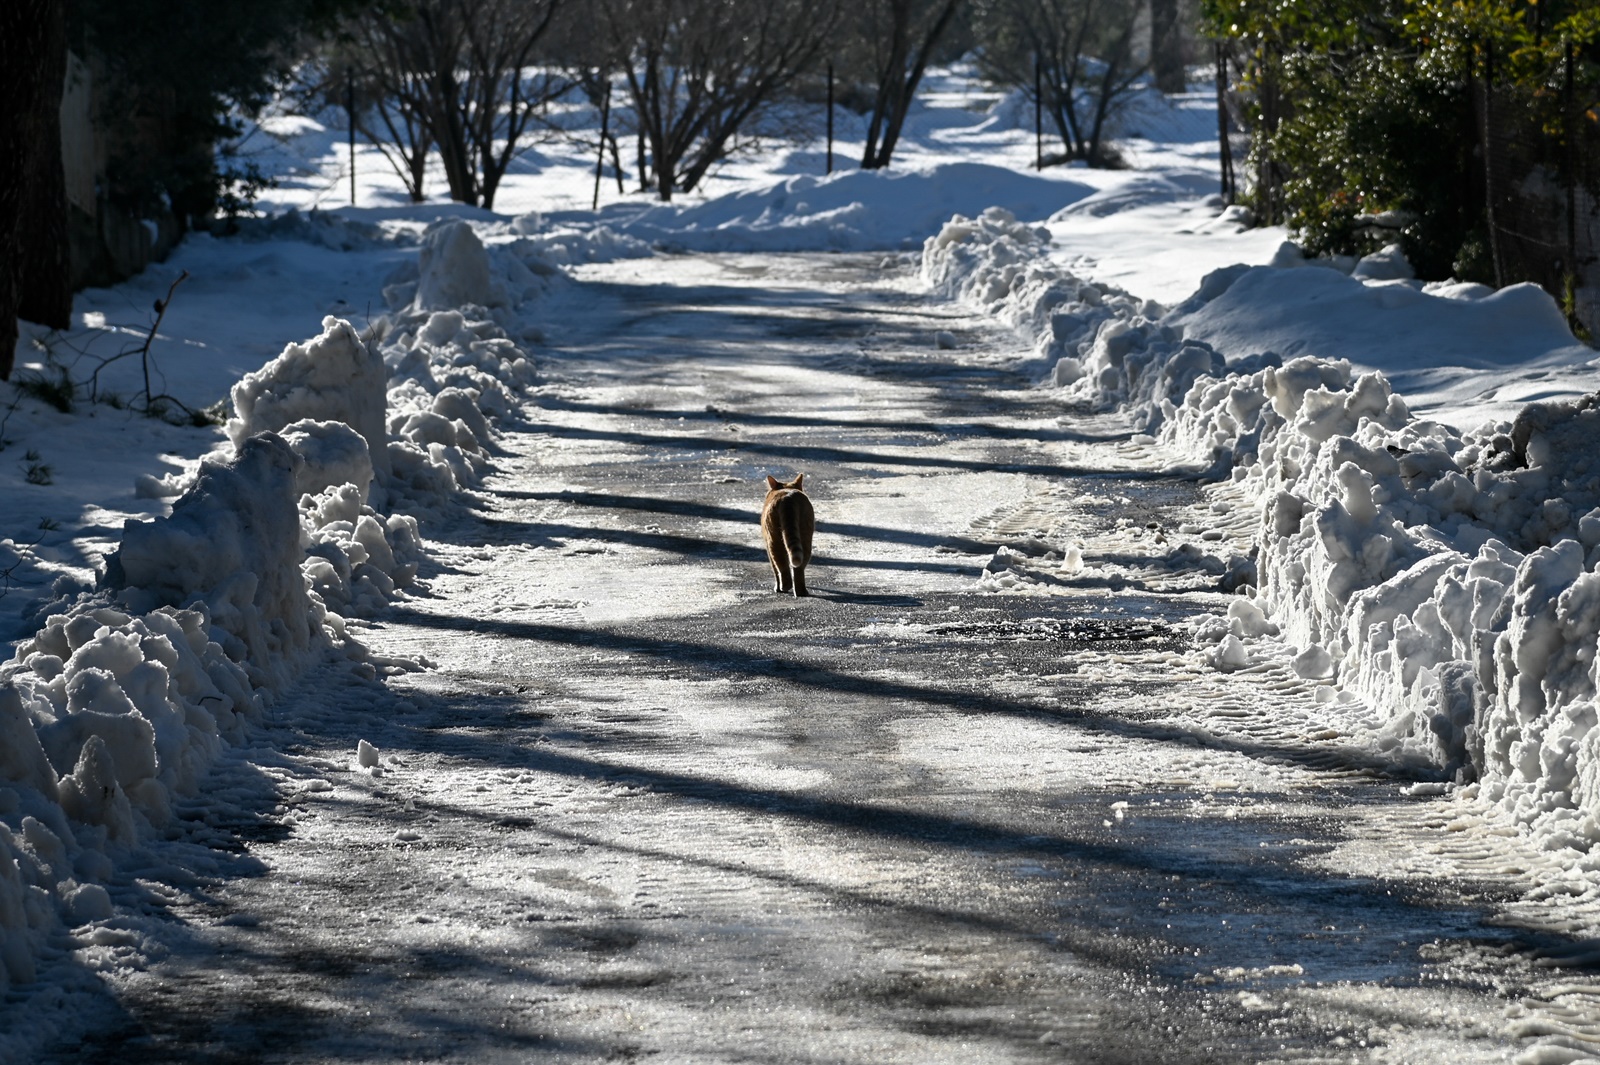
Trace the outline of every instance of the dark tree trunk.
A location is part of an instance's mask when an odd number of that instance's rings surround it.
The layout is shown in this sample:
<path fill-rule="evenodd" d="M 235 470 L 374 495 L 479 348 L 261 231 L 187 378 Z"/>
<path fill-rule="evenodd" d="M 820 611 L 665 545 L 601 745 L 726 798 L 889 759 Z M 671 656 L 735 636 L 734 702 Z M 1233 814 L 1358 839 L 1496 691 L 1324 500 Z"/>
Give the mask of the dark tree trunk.
<path fill-rule="evenodd" d="M 61 330 L 70 326 L 71 296 L 66 190 L 61 148 L 59 113 L 66 68 L 66 36 L 63 0 L 11 0 L 0 4 L 0 111 L 0 259 L 0 380 L 8 379 L 13 368 L 18 316 Z"/>
<path fill-rule="evenodd" d="M 1151 26 L 1151 70 L 1156 86 L 1161 92 L 1169 94 L 1181 93 L 1186 90 L 1183 38 L 1182 28 L 1179 21 L 1179 0 L 1150 0 Z"/>
<path fill-rule="evenodd" d="M 894 96 L 898 93 L 903 72 L 909 29 L 910 7 L 909 0 L 901 0 L 893 5 L 890 55 L 883 69 L 878 72 L 879 80 L 869 124 L 861 167 L 865 169 L 879 169 L 888 166 L 888 157 L 879 151 L 880 133 L 894 106 Z"/>
<path fill-rule="evenodd" d="M 480 201 L 476 170 L 473 166 L 465 129 L 456 103 L 459 87 L 453 70 L 440 70 L 435 73 L 436 84 L 432 87 L 430 123 L 446 174 L 447 184 L 453 201 L 477 206 Z"/>
<path fill-rule="evenodd" d="M 862 164 L 863 169 L 880 169 L 888 166 L 933 51 L 954 19 L 962 0 L 943 0 L 939 13 L 914 51 L 909 39 L 910 27 L 909 7 L 899 12 L 894 28 L 895 37 L 890 58 L 882 72 Z"/>
<path fill-rule="evenodd" d="M 659 199 L 663 202 L 671 202 L 677 176 L 674 169 L 675 160 L 672 153 L 664 150 L 659 145 L 652 147 L 655 160 L 655 180 Z"/>

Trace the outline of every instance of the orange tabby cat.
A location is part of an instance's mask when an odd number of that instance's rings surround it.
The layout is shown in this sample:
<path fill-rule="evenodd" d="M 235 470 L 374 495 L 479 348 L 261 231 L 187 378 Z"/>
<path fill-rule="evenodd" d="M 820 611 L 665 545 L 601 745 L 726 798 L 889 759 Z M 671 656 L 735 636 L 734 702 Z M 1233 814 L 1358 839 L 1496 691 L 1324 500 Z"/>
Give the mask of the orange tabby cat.
<path fill-rule="evenodd" d="M 804 570 L 811 557 L 816 522 L 811 502 L 801 489 L 804 474 L 797 474 L 794 480 L 785 484 L 770 476 L 765 479 L 768 489 L 760 520 L 761 527 L 770 563 L 775 576 L 775 592 L 792 592 L 796 597 L 809 595 L 805 585 Z"/>

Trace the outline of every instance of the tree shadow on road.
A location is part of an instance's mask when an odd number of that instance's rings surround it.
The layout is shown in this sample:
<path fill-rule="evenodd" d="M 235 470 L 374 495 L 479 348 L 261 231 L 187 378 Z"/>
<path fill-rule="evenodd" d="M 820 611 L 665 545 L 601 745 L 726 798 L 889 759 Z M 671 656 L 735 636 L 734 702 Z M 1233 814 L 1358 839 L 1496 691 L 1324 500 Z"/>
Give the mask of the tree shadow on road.
<path fill-rule="evenodd" d="M 720 407 L 692 409 L 633 407 L 582 402 L 557 396 L 546 396 L 538 398 L 538 408 L 596 414 L 631 419 L 718 423 L 735 422 L 742 425 L 839 430 L 878 430 L 898 434 L 918 432 L 944 436 L 1035 442 L 1117 443 L 1129 441 L 1134 434 L 1132 428 L 1110 433 L 1091 433 L 1051 424 L 1006 426 L 983 420 L 863 419 L 748 411 Z M 1035 408 L 1025 408 L 1037 417 L 1038 412 Z"/>
<path fill-rule="evenodd" d="M 1403 779 L 1432 779 L 1432 770 L 1417 778 L 1393 761 L 1353 749 L 1319 749 L 1201 733 L 1179 724 L 1123 719 L 1084 707 L 1037 703 L 998 696 L 987 690 L 885 678 L 792 658 L 772 659 L 772 649 L 752 650 L 731 642 L 709 643 L 642 632 L 491 618 L 478 618 L 395 607 L 380 623 L 401 625 L 643 655 L 680 667 L 746 675 L 798 686 L 851 694 L 866 698 L 914 702 L 979 715 L 1000 715 L 1059 721 L 1089 731 L 1145 741 L 1193 746 L 1198 740 L 1213 748 L 1320 770 L 1335 769 Z"/>
<path fill-rule="evenodd" d="M 399 724 L 383 736 L 389 747 L 444 757 L 458 765 L 529 772 L 598 787 L 596 797 L 623 788 L 690 804 L 674 808 L 686 831 L 675 834 L 660 826 L 646 842 L 623 826 L 580 828 L 561 815 L 501 814 L 436 796 L 417 816 L 430 810 L 670 866 L 687 864 L 738 880 L 758 880 L 829 899 L 846 916 L 877 910 L 890 922 L 972 929 L 1069 952 L 1100 965 L 1181 982 L 1196 974 L 1301 962 L 1305 979 L 1377 980 L 1392 985 L 1450 983 L 1450 976 L 1429 972 L 1414 947 L 1433 940 L 1568 957 L 1593 944 L 1574 937 L 1487 921 L 1490 904 L 1468 908 L 1411 884 L 1328 873 L 1301 859 L 1328 849 L 1339 839 L 1336 828 L 1317 816 L 1199 819 L 1187 803 L 1164 806 L 1165 790 L 1131 794 L 1091 790 L 1058 804 L 1048 824 L 1018 822 L 1004 809 L 947 811 L 940 796 L 864 795 L 832 787 L 785 789 L 663 766 L 686 761 L 678 743 L 654 751 L 641 733 L 620 737 L 614 730 L 566 722 L 555 745 L 528 730 L 509 702 L 488 706 L 474 698 L 439 700 L 431 710 L 442 721 L 478 720 L 471 731 Z M 717 840 L 725 833 L 770 835 L 780 823 L 815 844 L 847 850 L 868 865 L 892 870 L 910 848 L 943 866 L 971 866 L 979 878 L 965 895 L 1038 890 L 1038 898 L 1005 917 L 955 896 L 899 895 L 810 859 L 793 865 L 725 856 Z M 1115 799 L 1134 799 L 1129 820 L 1105 825 L 1102 812 Z M 1299 982 L 1298 975 L 1221 978 L 1254 987 Z M 1376 792 L 1344 783 L 1351 803 L 1375 801 Z M 1271 806 L 1272 794 L 1254 796 Z"/>
<path fill-rule="evenodd" d="M 869 466 L 876 470 L 904 468 L 986 473 L 1017 473 L 1046 478 L 1071 478 L 1088 479 L 1112 477 L 1126 481 L 1171 481 L 1175 475 L 1165 470 L 1107 470 L 1049 462 L 966 459 L 939 454 L 933 449 L 897 454 L 876 450 L 794 442 L 770 442 L 719 435 L 678 435 L 617 428 L 547 425 L 538 431 L 563 439 L 604 441 L 635 446 L 652 452 L 695 451 L 750 454 L 771 457 L 791 465 L 798 462 Z"/>

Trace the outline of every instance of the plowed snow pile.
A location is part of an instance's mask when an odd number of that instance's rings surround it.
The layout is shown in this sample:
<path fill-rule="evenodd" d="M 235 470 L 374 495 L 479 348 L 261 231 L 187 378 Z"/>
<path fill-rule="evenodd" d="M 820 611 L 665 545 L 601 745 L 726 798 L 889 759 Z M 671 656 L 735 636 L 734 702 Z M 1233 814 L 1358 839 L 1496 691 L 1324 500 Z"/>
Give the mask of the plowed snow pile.
<path fill-rule="evenodd" d="M 405 593 L 425 549 L 417 525 L 476 480 L 488 461 L 495 424 L 511 415 L 534 370 L 505 327 L 527 330 L 522 315 L 560 272 L 534 249 L 487 251 L 466 222 L 440 224 L 426 235 L 414 284 L 397 289 L 394 312 L 361 335 L 349 322 L 328 316 L 320 335 L 295 345 L 233 387 L 232 452 L 206 461 L 163 519 L 129 521 L 94 590 L 59 583 L 55 599 L 37 608 L 39 628 L 0 669 L 0 988 L 35 979 L 39 961 L 71 948 L 92 967 L 124 964 L 138 955 L 140 937 L 117 923 L 104 883 L 135 856 L 142 835 L 168 826 L 176 799 L 190 798 L 226 744 L 245 741 L 245 728 L 312 662 L 334 652 L 368 673 L 407 665 L 375 660 L 352 634 L 344 619 L 368 613 Z"/>
<path fill-rule="evenodd" d="M 1550 848 L 1572 848 L 1575 864 L 1600 867 L 1600 719 L 1596 702 L 1600 681 L 1600 397 L 1537 403 L 1468 430 L 1416 416 L 1381 372 L 1360 373 L 1347 358 L 1329 358 L 1344 344 L 1406 369 L 1543 365 L 1585 378 L 1594 352 L 1577 345 L 1550 298 L 1530 285 L 1493 293 L 1416 285 L 1393 249 L 1342 270 L 1301 262 L 1291 245 L 1273 267 L 1229 268 L 1209 276 L 1194 297 L 1173 311 L 1074 276 L 1048 258 L 1048 234 L 993 208 L 977 219 L 955 218 L 924 246 L 923 275 L 943 292 L 981 304 L 1031 336 L 1052 365 L 1051 380 L 1078 401 L 1128 410 L 1136 428 L 1210 464 L 1212 476 L 1235 480 L 1260 507 L 1257 607 L 1200 626 L 1217 668 L 1234 670 L 1252 662 L 1250 613 L 1274 619 L 1302 676 L 1323 679 L 1328 726 L 1398 760 L 1423 761 L 1503 806 Z M 1434 397 L 1457 414 L 1498 414 L 1499 406 Z M 1284 299 L 1309 288 L 1335 299 Z"/>

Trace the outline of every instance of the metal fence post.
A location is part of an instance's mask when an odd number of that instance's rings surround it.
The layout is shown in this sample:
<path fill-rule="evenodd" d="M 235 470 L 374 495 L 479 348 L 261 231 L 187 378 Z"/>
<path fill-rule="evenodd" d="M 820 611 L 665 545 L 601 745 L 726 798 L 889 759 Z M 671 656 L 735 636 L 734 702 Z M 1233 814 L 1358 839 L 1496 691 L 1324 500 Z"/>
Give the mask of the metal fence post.
<path fill-rule="evenodd" d="M 350 181 L 350 204 L 355 207 L 357 200 L 356 177 L 354 84 L 352 71 L 347 71 L 346 96 Z"/>
<path fill-rule="evenodd" d="M 602 101 L 601 122 L 592 206 L 592 210 L 597 210 L 602 178 L 605 148 L 609 132 L 609 117 L 611 94 L 611 82 L 608 72 L 602 75 L 603 93 Z"/>
<path fill-rule="evenodd" d="M 1040 56 L 1036 52 L 1034 77 L 1035 102 L 1036 166 L 1036 170 L 1042 171 L 1043 162 L 1042 139 L 1042 64 Z"/>
<path fill-rule="evenodd" d="M 1566 251 L 1564 295 L 1569 318 L 1576 318 L 1576 299 L 1574 291 L 1578 284 L 1577 240 L 1576 229 L 1576 149 L 1577 125 L 1574 118 L 1574 46 L 1569 39 L 1564 46 L 1564 83 L 1562 131 L 1565 144 Z"/>
<path fill-rule="evenodd" d="M 1494 75 L 1494 47 L 1492 40 L 1485 42 L 1483 127 L 1483 153 L 1485 173 L 1485 215 L 1489 240 L 1495 288 L 1504 287 L 1504 279 L 1499 235 L 1495 207 L 1496 185 L 1494 174 L 1493 115 Z"/>
<path fill-rule="evenodd" d="M 1224 43 L 1219 39 L 1215 44 L 1217 106 L 1219 130 L 1219 157 L 1221 192 L 1226 205 L 1233 205 L 1236 196 L 1231 149 L 1230 124 L 1226 102 L 1227 80 L 1227 55 Z"/>
<path fill-rule="evenodd" d="M 831 174 L 833 169 L 834 119 L 835 90 L 834 83 L 834 64 L 830 61 L 827 65 L 827 117 L 826 122 L 827 132 L 826 173 Z"/>

